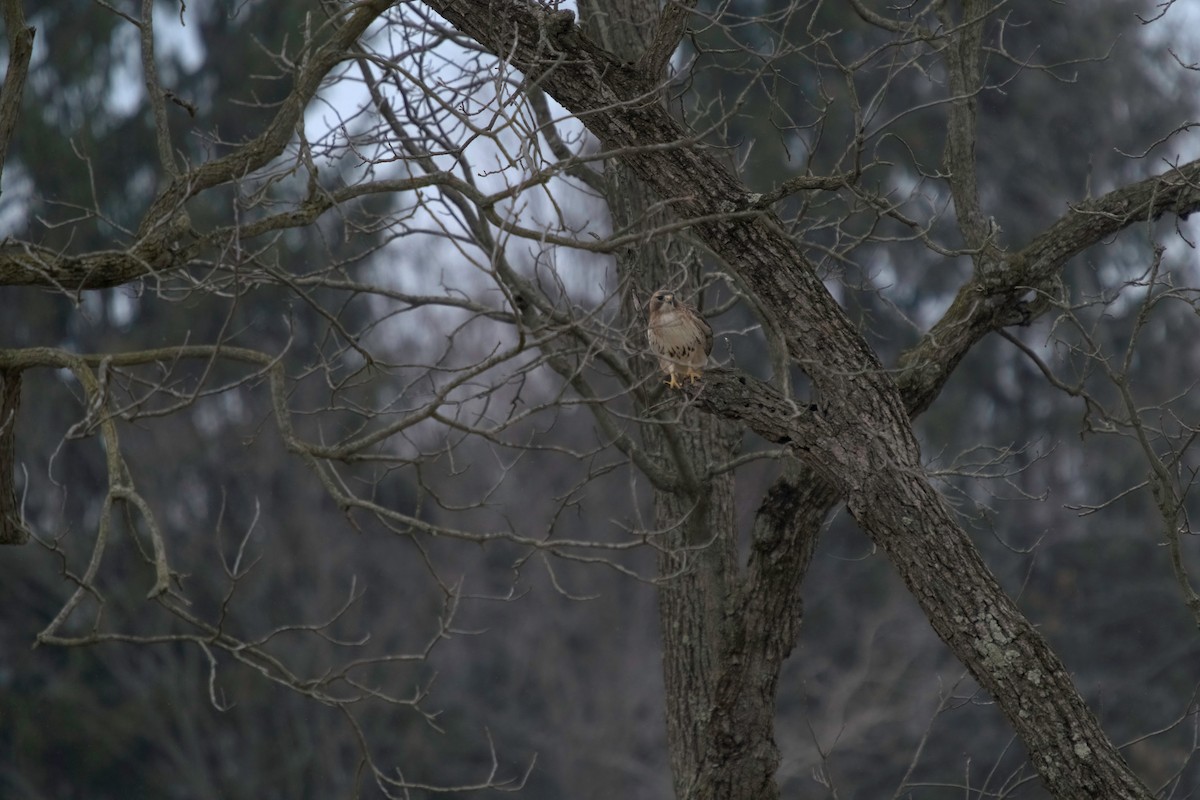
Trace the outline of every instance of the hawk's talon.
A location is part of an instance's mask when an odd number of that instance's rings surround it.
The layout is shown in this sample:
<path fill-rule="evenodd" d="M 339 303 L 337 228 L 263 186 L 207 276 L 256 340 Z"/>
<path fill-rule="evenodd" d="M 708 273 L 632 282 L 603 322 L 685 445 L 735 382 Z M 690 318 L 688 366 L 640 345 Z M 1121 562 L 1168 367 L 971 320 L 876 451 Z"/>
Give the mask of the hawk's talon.
<path fill-rule="evenodd" d="M 669 375 L 669 379 L 666 383 L 667 386 L 672 389 L 683 389 L 683 384 L 678 380 L 677 376 L 673 371 Z"/>

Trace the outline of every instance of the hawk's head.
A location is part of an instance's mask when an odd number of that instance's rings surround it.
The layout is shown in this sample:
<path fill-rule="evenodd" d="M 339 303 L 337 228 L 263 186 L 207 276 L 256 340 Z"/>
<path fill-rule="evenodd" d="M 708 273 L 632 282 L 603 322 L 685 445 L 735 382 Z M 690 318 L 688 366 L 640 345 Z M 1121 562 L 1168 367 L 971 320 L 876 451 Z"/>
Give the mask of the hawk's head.
<path fill-rule="evenodd" d="M 674 293 L 666 290 L 658 290 L 652 296 L 649 305 L 649 309 L 650 313 L 657 313 L 666 309 L 672 309 L 676 307 L 676 299 Z"/>

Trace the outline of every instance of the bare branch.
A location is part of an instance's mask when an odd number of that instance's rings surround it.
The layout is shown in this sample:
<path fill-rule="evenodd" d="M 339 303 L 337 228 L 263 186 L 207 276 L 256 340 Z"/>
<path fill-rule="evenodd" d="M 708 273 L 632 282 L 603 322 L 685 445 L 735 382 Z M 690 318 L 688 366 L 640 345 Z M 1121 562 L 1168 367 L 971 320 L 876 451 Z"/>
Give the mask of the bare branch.
<path fill-rule="evenodd" d="M 141 56 L 144 84 L 148 101 L 153 112 L 156 145 L 158 149 L 159 162 L 164 170 L 165 177 L 173 180 L 179 176 L 171 141 L 170 128 L 166 108 L 166 94 L 159 80 L 155 56 L 155 43 L 153 19 L 154 7 L 154 0 L 143 0 L 139 27 L 141 36 Z"/>
<path fill-rule="evenodd" d="M 9 144 L 19 116 L 20 105 L 32 53 L 35 30 L 25 24 L 21 0 L 4 0 L 2 6 L 4 25 L 7 36 L 9 61 L 0 91 L 0 177 L 6 164 Z"/>

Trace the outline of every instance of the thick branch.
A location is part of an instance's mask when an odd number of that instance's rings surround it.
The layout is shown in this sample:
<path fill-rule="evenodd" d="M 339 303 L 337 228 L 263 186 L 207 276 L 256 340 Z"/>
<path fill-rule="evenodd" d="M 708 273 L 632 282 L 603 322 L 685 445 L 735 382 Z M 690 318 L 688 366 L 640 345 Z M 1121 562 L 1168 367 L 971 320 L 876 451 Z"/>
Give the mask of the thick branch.
<path fill-rule="evenodd" d="M 662 74 L 685 33 L 697 0 L 668 0 L 649 39 L 647 48 L 638 61 L 637 69 L 649 78 L 655 80 Z"/>
<path fill-rule="evenodd" d="M 919 414 L 930 405 L 965 354 L 988 333 L 1010 325 L 1028 322 L 1040 306 L 1032 293 L 1050 292 L 1069 259 L 1132 225 L 1168 214 L 1186 215 L 1200 209 L 1200 159 L 1115 190 L 1099 198 L 1075 205 L 1063 216 L 1031 240 L 1024 248 L 1006 257 L 996 270 L 976 272 L 973 278 L 961 287 L 950 307 L 919 343 L 900 357 L 896 379 L 911 415 Z"/>
<path fill-rule="evenodd" d="M 0 93 L 0 177 L 2 175 L 12 134 L 17 120 L 32 51 L 35 29 L 26 25 L 20 0 L 3 0 L 2 6 L 4 25 L 7 35 L 9 50 L 9 61 Z"/>
<path fill-rule="evenodd" d="M 1172 165 L 1166 172 L 1120 188 L 1094 200 L 1085 201 L 1071 207 L 1070 211 L 1036 237 L 1012 259 L 1012 277 L 1021 279 L 1024 286 L 1036 286 L 1056 276 L 1065 262 L 1073 256 L 1136 223 L 1147 222 L 1166 214 L 1175 214 L 1183 218 L 1200 209 L 1200 158 L 1182 165 Z M 985 288 L 990 291 L 1002 290 L 1009 279 L 1002 275 L 994 277 Z"/>
<path fill-rule="evenodd" d="M 20 503 L 15 492 L 15 440 L 21 392 L 21 371 L 16 369 L 0 369 L 0 544 L 23 544 L 28 540 L 29 532 L 22 520 Z"/>
<path fill-rule="evenodd" d="M 166 242 L 162 236 L 152 240 L 145 240 L 129 250 L 105 250 L 74 256 L 36 245 L 20 242 L 0 243 L 0 286 L 44 286 L 71 292 L 83 289 L 94 289 L 118 286 L 182 263 L 190 250 L 177 250 L 172 242 Z"/>

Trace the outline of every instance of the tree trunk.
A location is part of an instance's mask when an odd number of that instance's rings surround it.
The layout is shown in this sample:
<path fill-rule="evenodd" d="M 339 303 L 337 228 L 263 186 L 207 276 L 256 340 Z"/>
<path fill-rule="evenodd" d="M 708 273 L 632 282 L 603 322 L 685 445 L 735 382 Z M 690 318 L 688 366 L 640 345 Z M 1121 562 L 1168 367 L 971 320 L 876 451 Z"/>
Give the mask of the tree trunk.
<path fill-rule="evenodd" d="M 733 423 L 668 402 L 665 412 L 678 420 L 667 428 L 650 407 L 681 396 L 663 396 L 644 392 L 642 437 L 650 453 L 676 476 L 676 488 L 654 490 L 654 527 L 662 532 L 659 544 L 659 604 L 663 653 L 668 751 L 677 798 L 711 796 L 698 790 L 697 779 L 703 757 L 711 750 L 709 726 L 718 682 L 721 678 L 737 568 L 733 473 L 708 476 L 709 466 L 727 462 L 741 440 Z M 699 264 L 681 237 L 651 233 L 657 227 L 672 220 L 668 214 L 653 209 L 655 199 L 621 160 L 611 159 L 605 164 L 606 194 L 614 229 L 648 232 L 646 244 L 625 250 L 617 256 L 618 280 L 624 291 L 624 324 L 636 348 L 644 349 L 645 304 L 654 290 L 666 286 L 688 297 L 699 290 Z M 589 33 L 622 59 L 634 62 L 644 52 L 659 9 L 655 0 L 592 1 L 581 4 L 582 23 Z M 652 391 L 662 384 L 656 361 L 636 357 L 632 369 Z M 768 784 L 778 761 L 777 754 L 765 776 Z"/>

